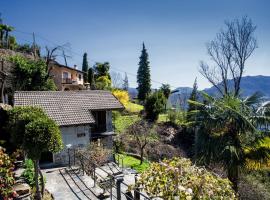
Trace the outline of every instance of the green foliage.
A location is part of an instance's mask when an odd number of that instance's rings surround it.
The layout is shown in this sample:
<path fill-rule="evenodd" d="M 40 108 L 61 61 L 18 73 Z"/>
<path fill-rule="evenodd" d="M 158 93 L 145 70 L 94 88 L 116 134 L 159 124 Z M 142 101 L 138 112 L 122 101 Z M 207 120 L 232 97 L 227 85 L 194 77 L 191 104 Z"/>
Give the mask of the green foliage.
<path fill-rule="evenodd" d="M 16 51 L 24 53 L 29 53 L 27 54 L 33 53 L 33 49 L 31 45 L 27 44 L 18 44 L 16 47 Z"/>
<path fill-rule="evenodd" d="M 38 160 L 40 157 L 42 152 L 50 151 L 51 152 L 58 152 L 62 147 L 62 143 L 61 134 L 59 128 L 54 121 L 48 118 L 41 108 L 33 107 L 16 107 L 9 111 L 9 130 L 11 131 L 13 140 L 17 145 L 21 146 L 26 153 L 27 153 L 28 157 L 34 160 Z"/>
<path fill-rule="evenodd" d="M 4 149 L 0 146 L 0 197 L 3 197 L 4 199 L 8 199 L 13 197 L 13 193 L 12 186 L 15 184 L 14 173 L 13 171 L 14 167 L 12 159 L 6 154 Z"/>
<path fill-rule="evenodd" d="M 168 99 L 171 92 L 170 85 L 168 84 L 162 84 L 161 88 L 160 86 L 160 91 L 163 92 L 164 95 L 166 99 Z"/>
<path fill-rule="evenodd" d="M 151 91 L 151 83 L 150 72 L 150 68 L 148 58 L 148 54 L 144 44 L 143 42 L 143 47 L 142 52 L 140 57 L 139 66 L 137 73 L 138 93 L 138 99 L 142 101 L 144 101 Z"/>
<path fill-rule="evenodd" d="M 15 56 L 11 56 L 9 59 L 14 65 L 15 66 L 12 72 L 14 77 L 13 80 L 14 90 L 31 91 L 36 90 L 40 91 L 49 90 L 55 90 L 56 88 L 55 84 L 53 82 L 49 77 L 46 69 L 46 65 L 44 61 L 40 59 L 41 60 L 31 60 L 21 56 L 17 55 Z"/>
<path fill-rule="evenodd" d="M 150 167 L 141 174 L 139 179 L 137 183 L 138 186 L 143 188 L 151 197 L 160 197 L 167 200 L 184 199 L 190 200 L 193 199 L 237 199 L 232 188 L 229 180 L 221 178 L 210 173 L 204 168 L 200 168 L 193 165 L 190 160 L 183 158 L 175 158 L 170 160 L 165 160 L 160 163 L 151 163 Z"/>
<path fill-rule="evenodd" d="M 88 73 L 88 69 L 89 67 L 88 66 L 87 53 L 84 53 L 83 57 L 82 70 L 84 72 L 83 77 L 84 82 L 87 82 L 88 78 L 87 73 Z"/>
<path fill-rule="evenodd" d="M 164 113 L 166 114 L 159 114 L 158 118 L 158 122 L 167 122 L 168 120 L 168 114 Z"/>
<path fill-rule="evenodd" d="M 118 158 L 119 160 L 119 164 L 122 165 L 122 159 L 123 161 L 123 166 L 125 167 L 129 167 L 136 170 L 139 174 L 140 173 L 144 171 L 150 166 L 150 162 L 149 162 L 145 160 L 144 160 L 142 164 L 140 164 L 140 160 L 132 156 L 124 154 L 117 154 L 116 153 L 115 158 L 118 162 Z"/>
<path fill-rule="evenodd" d="M 146 119 L 148 119 L 152 121 L 156 121 L 157 120 L 160 113 L 164 111 L 164 106 L 166 103 L 166 99 L 163 93 L 158 91 L 159 92 L 156 92 L 147 97 L 145 105 Z"/>
<path fill-rule="evenodd" d="M 111 79 L 109 72 L 110 68 L 110 64 L 107 62 L 103 62 L 105 63 L 96 63 L 93 68 L 95 76 L 95 79 L 99 79 L 97 78 L 102 77 L 104 76 L 108 78 L 110 81 Z"/>
<path fill-rule="evenodd" d="M 114 121 L 113 121 L 115 129 L 116 132 L 118 133 L 122 133 L 131 125 L 137 121 L 141 119 L 140 118 L 138 115 L 133 115 L 123 116 L 119 114 L 115 114 Z"/>
<path fill-rule="evenodd" d="M 88 70 L 88 75 L 87 76 L 88 80 L 87 78 L 89 85 L 90 83 L 90 88 L 93 90 L 96 88 L 95 83 L 94 71 L 93 68 L 90 67 Z"/>
<path fill-rule="evenodd" d="M 234 184 L 236 191 L 240 169 L 257 169 L 270 167 L 270 138 L 262 132 L 256 128 L 263 124 L 266 128 L 269 122 L 268 117 L 262 114 L 256 107 L 256 103 L 260 100 L 253 96 L 244 100 L 231 96 L 225 96 L 222 98 L 216 99 L 205 94 L 204 95 L 205 102 L 203 103 L 189 101 L 196 106 L 198 110 L 191 111 L 197 124 L 199 128 L 197 141 L 195 145 L 197 154 L 199 160 L 207 164 L 212 162 L 217 163 L 222 163 L 224 167 L 227 171 L 228 177 Z"/>
<path fill-rule="evenodd" d="M 197 101 L 198 99 L 198 89 L 197 82 L 197 78 L 196 78 L 193 85 L 193 89 L 190 95 L 189 100 L 192 101 Z M 189 102 L 188 111 L 196 110 L 196 106 L 194 104 L 190 103 Z"/>
<path fill-rule="evenodd" d="M 186 123 L 187 114 L 186 111 L 180 110 L 170 110 L 166 113 L 168 113 L 167 116 L 168 119 L 171 123 L 181 125 L 185 125 Z"/>
<path fill-rule="evenodd" d="M 96 81 L 96 89 L 102 90 L 106 90 L 111 88 L 111 81 L 108 76 L 101 76 L 97 78 Z"/>
<path fill-rule="evenodd" d="M 34 176 L 34 165 L 32 160 L 31 159 L 27 159 L 24 161 L 24 165 L 23 166 L 25 169 L 22 174 L 22 176 L 28 184 L 32 187 L 34 187 L 35 183 Z"/>
<path fill-rule="evenodd" d="M 130 102 L 129 101 L 125 107 L 126 110 L 130 113 L 139 113 L 145 108 L 143 106 L 135 103 Z"/>
<path fill-rule="evenodd" d="M 9 45 L 10 37 L 9 32 L 13 31 L 14 29 L 13 27 L 6 24 L 0 24 L 0 47 L 4 48 L 8 48 L 10 47 Z"/>

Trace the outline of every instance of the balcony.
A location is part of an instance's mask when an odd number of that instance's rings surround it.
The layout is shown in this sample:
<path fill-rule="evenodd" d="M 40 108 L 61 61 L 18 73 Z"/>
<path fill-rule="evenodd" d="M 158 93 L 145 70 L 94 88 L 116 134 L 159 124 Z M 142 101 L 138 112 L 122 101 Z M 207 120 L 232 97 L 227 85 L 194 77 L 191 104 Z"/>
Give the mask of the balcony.
<path fill-rule="evenodd" d="M 78 84 L 78 81 L 74 79 L 68 78 L 62 78 L 62 84 Z"/>

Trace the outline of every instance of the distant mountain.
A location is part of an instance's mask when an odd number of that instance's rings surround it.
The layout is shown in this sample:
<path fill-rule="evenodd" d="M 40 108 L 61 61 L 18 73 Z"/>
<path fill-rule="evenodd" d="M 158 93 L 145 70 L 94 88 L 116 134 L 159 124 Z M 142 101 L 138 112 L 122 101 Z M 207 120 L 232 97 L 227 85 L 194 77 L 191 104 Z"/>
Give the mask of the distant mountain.
<path fill-rule="evenodd" d="M 257 76 L 248 76 L 242 77 L 241 84 L 241 95 L 242 97 L 246 97 L 251 95 L 255 93 L 255 92 L 259 92 L 263 94 L 266 99 L 270 99 L 270 76 L 264 76 L 261 75 Z M 211 95 L 214 95 L 218 93 L 216 88 L 215 87 L 211 87 L 211 88 L 204 89 L 204 91 Z M 231 80 L 229 80 L 229 86 L 232 87 L 233 85 L 233 81 Z"/>
<path fill-rule="evenodd" d="M 178 88 L 172 91 L 170 96 L 169 97 L 168 101 L 170 106 L 175 107 L 179 107 L 183 109 L 186 109 L 188 105 L 187 102 L 187 101 L 189 98 L 192 91 L 192 88 L 190 87 L 178 87 Z"/>
<path fill-rule="evenodd" d="M 263 94 L 266 100 L 270 100 L 270 76 L 264 76 L 261 75 L 257 76 L 248 76 L 242 77 L 241 84 L 241 96 L 244 97 L 250 96 L 256 92 L 259 92 Z M 169 98 L 169 104 L 174 107 L 179 107 L 186 109 L 188 105 L 187 102 L 188 98 L 189 98 L 192 91 L 192 88 L 188 87 L 179 87 L 173 91 Z M 218 90 L 214 87 L 210 87 L 212 88 L 207 88 L 202 90 L 211 95 L 218 95 Z M 229 80 L 229 85 L 231 85 L 232 87 L 233 81 Z"/>

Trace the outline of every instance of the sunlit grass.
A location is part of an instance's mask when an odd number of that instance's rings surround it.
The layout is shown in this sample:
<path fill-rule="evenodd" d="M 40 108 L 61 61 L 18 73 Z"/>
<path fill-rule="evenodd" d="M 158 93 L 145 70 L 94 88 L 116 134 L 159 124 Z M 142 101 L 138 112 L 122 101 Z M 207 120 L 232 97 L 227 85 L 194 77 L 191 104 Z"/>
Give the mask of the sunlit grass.
<path fill-rule="evenodd" d="M 117 154 L 116 156 L 116 160 L 118 159 L 118 155 L 119 155 L 120 161 L 120 165 L 122 165 L 121 160 L 123 157 L 123 163 L 124 167 L 129 167 L 136 170 L 136 171 L 140 173 L 147 169 L 150 165 L 150 162 L 146 161 L 142 161 L 144 162 L 140 165 L 140 160 L 132 156 L 127 155 L 123 154 Z"/>

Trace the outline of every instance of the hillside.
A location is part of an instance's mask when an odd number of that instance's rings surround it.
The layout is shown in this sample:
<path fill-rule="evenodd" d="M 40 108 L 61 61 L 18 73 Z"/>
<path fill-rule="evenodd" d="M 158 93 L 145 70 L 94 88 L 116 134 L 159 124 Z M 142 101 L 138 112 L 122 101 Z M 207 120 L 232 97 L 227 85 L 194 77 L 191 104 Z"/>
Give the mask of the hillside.
<path fill-rule="evenodd" d="M 270 76 L 265 76 L 260 75 L 256 76 L 246 76 L 242 78 L 241 85 L 241 96 L 244 97 L 249 96 L 255 93 L 255 92 L 259 92 L 263 94 L 266 97 L 264 98 L 270 99 Z M 216 94 L 217 92 L 216 88 L 212 87 L 210 88 L 204 89 L 205 92 L 212 95 Z M 232 87 L 233 82 L 231 79 L 229 82 L 230 87 L 231 85 Z"/>
<path fill-rule="evenodd" d="M 264 95 L 265 99 L 270 99 L 270 76 L 264 76 L 261 75 L 257 76 L 246 76 L 242 78 L 241 87 L 241 96 L 244 97 L 250 96 L 256 92 L 260 92 Z M 189 97 L 192 90 L 192 88 L 186 87 L 179 87 L 173 91 L 169 98 L 169 104 L 173 106 L 174 107 L 181 105 L 182 108 L 187 108 L 187 100 Z M 217 89 L 213 87 L 209 88 L 207 88 L 202 91 L 204 91 L 211 95 L 216 95 L 217 93 Z M 231 85 L 234 83 L 230 79 L 229 84 Z"/>

